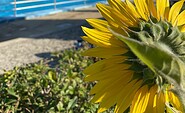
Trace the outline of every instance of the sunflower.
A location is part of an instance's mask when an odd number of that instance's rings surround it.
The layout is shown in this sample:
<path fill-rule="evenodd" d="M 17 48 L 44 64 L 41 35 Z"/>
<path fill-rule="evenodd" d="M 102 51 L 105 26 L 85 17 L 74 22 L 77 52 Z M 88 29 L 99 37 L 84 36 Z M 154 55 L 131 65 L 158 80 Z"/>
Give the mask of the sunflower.
<path fill-rule="evenodd" d="M 96 81 L 96 85 L 91 89 L 90 94 L 94 95 L 92 102 L 99 103 L 100 105 L 98 112 L 102 112 L 108 109 L 112 106 L 115 106 L 114 113 L 121 113 L 125 112 L 136 113 L 163 113 L 184 112 L 185 96 L 184 97 L 185 91 L 184 89 L 185 85 L 185 20 L 185 12 L 182 8 L 185 0 L 180 0 L 170 7 L 170 3 L 169 0 L 156 0 L 155 3 L 151 0 L 134 0 L 134 4 L 128 0 L 123 1 L 121 0 L 108 0 L 108 5 L 99 3 L 98 2 L 97 7 L 104 19 L 87 19 L 88 23 L 94 28 L 81 27 L 86 35 L 86 36 L 81 37 L 86 41 L 94 45 L 94 47 L 84 52 L 83 55 L 87 56 L 98 57 L 102 59 L 84 70 L 86 76 L 85 81 Z"/>

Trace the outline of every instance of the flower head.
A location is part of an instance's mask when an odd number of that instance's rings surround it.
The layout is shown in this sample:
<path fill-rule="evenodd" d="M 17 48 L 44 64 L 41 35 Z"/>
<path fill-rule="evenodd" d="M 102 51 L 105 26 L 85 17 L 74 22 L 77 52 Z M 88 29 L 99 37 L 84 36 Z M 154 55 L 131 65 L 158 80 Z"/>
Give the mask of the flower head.
<path fill-rule="evenodd" d="M 180 0 L 171 7 L 170 6 L 169 0 L 156 0 L 156 4 L 151 0 L 134 0 L 134 4 L 127 0 L 123 1 L 119 0 L 108 0 L 108 5 L 97 3 L 97 8 L 104 18 L 106 20 L 100 19 L 86 19 L 93 28 L 94 29 L 83 27 L 83 31 L 88 36 L 83 36 L 82 38 L 95 46 L 95 47 L 84 52 L 84 55 L 102 58 L 103 60 L 97 62 L 83 71 L 87 75 L 85 80 L 90 81 L 98 81 L 89 93 L 94 94 L 92 101 L 100 104 L 99 112 L 102 112 L 115 105 L 115 113 L 122 113 L 128 109 L 131 113 L 151 113 L 178 112 L 183 112 L 183 103 L 185 99 L 183 94 L 184 90 L 185 63 L 185 11 L 182 11 L 184 0 Z"/>

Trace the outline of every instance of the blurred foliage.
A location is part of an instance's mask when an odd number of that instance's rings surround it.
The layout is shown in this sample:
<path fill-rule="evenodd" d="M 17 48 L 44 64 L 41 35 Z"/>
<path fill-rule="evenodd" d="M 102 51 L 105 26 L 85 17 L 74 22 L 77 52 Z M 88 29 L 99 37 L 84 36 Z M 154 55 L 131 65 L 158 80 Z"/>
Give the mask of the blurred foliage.
<path fill-rule="evenodd" d="M 82 70 L 94 62 L 94 59 L 80 56 L 80 53 L 85 49 L 83 48 L 79 49 L 71 49 L 60 52 L 53 53 L 52 58 L 46 61 L 42 61 L 38 63 L 31 64 L 27 64 L 26 66 L 21 67 L 17 67 L 0 75 L 0 112 L 5 113 L 93 113 L 97 112 L 98 105 L 90 103 L 91 96 L 89 96 L 88 92 L 92 87 L 94 83 L 87 83 L 83 81 L 84 77 Z M 54 62 L 54 66 L 47 65 L 51 62 Z M 111 110 L 106 112 L 111 113 Z"/>

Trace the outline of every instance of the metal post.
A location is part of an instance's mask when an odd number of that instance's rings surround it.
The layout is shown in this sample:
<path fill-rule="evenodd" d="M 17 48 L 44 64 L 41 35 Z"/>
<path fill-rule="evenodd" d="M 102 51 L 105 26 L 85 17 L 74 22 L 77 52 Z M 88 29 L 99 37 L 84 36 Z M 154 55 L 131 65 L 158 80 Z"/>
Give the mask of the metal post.
<path fill-rule="evenodd" d="M 14 16 L 15 18 L 17 14 L 16 11 L 16 0 L 14 0 Z"/>
<path fill-rule="evenodd" d="M 56 0 L 54 0 L 54 10 L 56 10 Z"/>

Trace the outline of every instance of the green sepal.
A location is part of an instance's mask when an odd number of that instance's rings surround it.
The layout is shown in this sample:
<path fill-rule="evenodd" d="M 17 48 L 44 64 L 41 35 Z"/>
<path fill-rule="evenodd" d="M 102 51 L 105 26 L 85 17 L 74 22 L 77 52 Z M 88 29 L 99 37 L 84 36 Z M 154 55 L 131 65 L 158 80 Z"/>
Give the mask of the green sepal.
<path fill-rule="evenodd" d="M 132 63 L 130 67 L 127 69 L 133 70 L 135 72 L 142 72 L 143 70 L 143 68 L 147 67 L 143 65 L 142 65 L 137 61 L 132 61 Z"/>
<path fill-rule="evenodd" d="M 142 79 L 142 73 L 137 73 L 136 71 L 133 75 L 132 79 L 131 80 L 131 81 L 137 79 L 138 80 Z"/>
<path fill-rule="evenodd" d="M 143 71 L 143 79 L 144 83 L 150 85 L 151 84 L 152 86 L 155 82 L 155 80 L 156 76 L 155 73 L 150 70 L 149 68 L 145 68 Z"/>
<path fill-rule="evenodd" d="M 122 55 L 125 56 L 129 58 L 137 58 L 131 51 L 128 51 Z"/>

